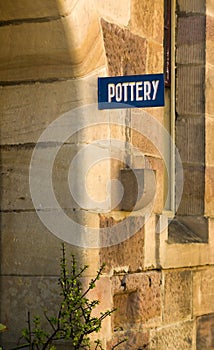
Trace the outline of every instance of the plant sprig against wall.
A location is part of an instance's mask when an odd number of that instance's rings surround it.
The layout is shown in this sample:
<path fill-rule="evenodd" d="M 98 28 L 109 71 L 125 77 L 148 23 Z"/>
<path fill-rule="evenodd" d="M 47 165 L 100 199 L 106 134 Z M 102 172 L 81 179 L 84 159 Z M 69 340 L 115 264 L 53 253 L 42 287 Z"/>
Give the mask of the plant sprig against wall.
<path fill-rule="evenodd" d="M 61 270 L 59 281 L 61 302 L 60 302 L 58 312 L 56 316 L 50 316 L 48 312 L 44 312 L 45 319 L 49 326 L 49 331 L 44 328 L 41 323 L 40 317 L 36 316 L 31 321 L 30 312 L 28 315 L 27 328 L 22 331 L 22 340 L 26 340 L 24 344 L 19 345 L 16 349 L 28 348 L 31 350 L 53 350 L 57 349 L 57 345 L 60 340 L 66 341 L 70 349 L 75 350 L 82 349 L 86 350 L 91 348 L 90 343 L 90 334 L 99 332 L 101 328 L 103 320 L 114 312 L 115 309 L 105 311 L 100 313 L 98 317 L 94 316 L 93 312 L 99 303 L 99 300 L 89 300 L 89 292 L 96 287 L 96 283 L 100 277 L 104 267 L 104 263 L 99 269 L 95 277 L 91 280 L 86 289 L 83 288 L 81 280 L 85 271 L 89 267 L 86 265 L 78 270 L 77 263 L 74 255 L 71 256 L 71 266 L 69 269 L 67 263 L 64 244 L 62 247 Z M 101 341 L 98 339 L 94 341 L 94 350 L 98 349 L 103 350 Z M 113 348 L 114 349 L 126 340 L 126 338 L 115 345 Z"/>

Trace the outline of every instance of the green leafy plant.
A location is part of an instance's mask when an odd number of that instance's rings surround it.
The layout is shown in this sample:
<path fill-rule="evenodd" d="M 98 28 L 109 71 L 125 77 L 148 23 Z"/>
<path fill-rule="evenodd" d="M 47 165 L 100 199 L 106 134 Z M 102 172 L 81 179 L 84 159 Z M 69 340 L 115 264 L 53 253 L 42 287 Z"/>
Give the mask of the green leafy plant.
<path fill-rule="evenodd" d="M 61 302 L 60 303 L 58 312 L 56 316 L 50 316 L 48 312 L 44 312 L 45 319 L 49 326 L 44 329 L 40 317 L 36 316 L 31 321 L 30 313 L 28 313 L 27 327 L 22 332 L 22 337 L 25 341 L 25 343 L 18 346 L 16 349 L 26 348 L 27 347 L 31 350 L 55 350 L 57 347 L 57 343 L 61 340 L 67 341 L 70 349 L 74 350 L 83 349 L 85 350 L 90 349 L 90 335 L 95 332 L 96 333 L 100 331 L 104 319 L 112 314 L 116 310 L 114 309 L 100 313 L 98 317 L 94 316 L 93 312 L 99 303 L 99 300 L 90 300 L 88 295 L 91 290 L 95 288 L 96 284 L 100 277 L 104 268 L 104 265 L 101 266 L 96 275 L 89 283 L 86 289 L 83 288 L 81 280 L 85 271 L 88 267 L 87 265 L 79 269 L 74 255 L 71 256 L 71 265 L 68 269 L 64 244 L 62 247 L 61 270 L 59 281 Z M 98 339 L 94 341 L 94 346 L 95 350 L 103 350 L 101 341 Z M 114 346 L 113 349 L 126 340 L 124 339 Z M 45 330 L 49 328 L 49 331 Z"/>

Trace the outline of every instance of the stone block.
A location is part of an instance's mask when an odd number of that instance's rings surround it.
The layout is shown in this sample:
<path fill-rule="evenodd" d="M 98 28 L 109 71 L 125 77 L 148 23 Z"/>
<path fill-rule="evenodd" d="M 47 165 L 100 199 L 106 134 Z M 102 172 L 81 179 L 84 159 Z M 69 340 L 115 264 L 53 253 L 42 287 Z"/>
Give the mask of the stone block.
<path fill-rule="evenodd" d="M 213 43 L 214 39 L 214 14 L 211 16 L 207 15 L 206 18 L 206 61 L 211 64 L 213 65 L 214 63 L 213 55 L 214 55 Z M 214 12 L 214 8 L 213 7 L 213 12 Z"/>
<path fill-rule="evenodd" d="M 60 290 L 57 278 L 51 277 L 9 276 L 1 277 L 1 306 L 1 318 L 8 327 L 8 331 L 2 336 L 2 344 L 5 348 L 9 348 L 16 346 L 21 334 L 22 329 L 26 328 L 27 314 L 30 310 L 31 317 L 40 316 L 43 325 L 47 327 L 47 322 L 45 322 L 44 311 L 46 311 L 49 316 L 58 316 L 59 308 L 61 298 L 59 294 Z M 100 316 L 100 313 L 105 311 L 111 309 L 110 282 L 108 277 L 101 277 L 99 281 L 98 280 L 95 287 L 87 296 L 92 300 L 99 300 L 100 304 L 94 310 L 94 315 Z M 111 330 L 110 323 L 110 319 L 109 317 L 104 320 L 102 333 L 109 339 Z M 92 279 L 84 278 L 83 283 L 83 287 L 87 288 L 91 280 Z M 96 334 L 95 339 L 100 336 Z"/>
<path fill-rule="evenodd" d="M 178 17 L 178 22 L 177 39 L 176 62 L 182 64 L 204 64 L 205 60 L 205 39 L 206 23 L 205 16 L 200 16 L 196 15 L 194 16 Z"/>
<path fill-rule="evenodd" d="M 167 327 L 161 328 L 156 329 L 151 332 L 150 339 L 151 337 L 150 344 L 150 350 L 182 350 L 192 350 L 194 345 L 193 338 L 194 327 L 192 322 L 188 321 L 189 322 L 185 322 L 174 325 L 171 325 Z"/>
<path fill-rule="evenodd" d="M 197 318 L 197 336 L 196 345 L 197 345 L 196 349 L 199 350 L 203 349 L 204 350 L 213 350 L 214 348 L 214 335 L 213 331 L 214 327 L 214 314 L 208 314 L 210 315 L 205 315 Z"/>
<path fill-rule="evenodd" d="M 114 217 L 110 215 L 106 215 L 102 214 L 100 217 L 100 226 L 102 230 L 108 229 L 112 227 L 116 227 L 116 234 L 120 242 L 119 244 L 101 248 L 100 253 L 100 262 L 106 264 L 106 271 L 109 272 L 113 270 L 127 270 L 132 271 L 142 270 L 144 265 L 144 218 L 139 216 L 133 216 L 127 218 L 118 213 L 118 217 Z"/>
<path fill-rule="evenodd" d="M 148 40 L 147 43 L 147 67 L 146 72 L 149 74 L 154 74 L 163 72 L 163 48 L 162 44 L 155 42 L 151 40 Z"/>
<path fill-rule="evenodd" d="M 213 217 L 214 213 L 214 202 L 213 200 L 214 196 L 214 166 L 206 167 L 205 180 L 205 215 L 209 217 Z"/>
<path fill-rule="evenodd" d="M 167 188 L 170 184 L 168 182 L 165 187 L 164 184 L 164 172 L 166 171 L 163 159 L 159 159 L 154 157 L 146 157 L 146 167 L 147 167 L 151 169 L 155 172 L 156 184 L 155 195 L 153 203 L 152 201 L 153 207 L 153 212 L 157 214 L 158 213 L 162 213 L 163 210 L 165 206 L 165 199 Z"/>
<path fill-rule="evenodd" d="M 59 222 L 60 228 L 58 237 L 47 229 L 40 220 L 39 216 L 34 212 L 9 212 L 1 214 L 1 230 L 2 234 L 1 245 L 2 249 L 1 258 L 1 273 L 7 275 L 29 275 L 58 276 L 60 271 L 61 244 L 66 241 L 63 224 Z M 65 244 L 68 260 L 71 253 L 75 254 L 77 261 L 80 266 L 86 264 L 90 266 L 85 273 L 86 276 L 93 276 L 99 268 L 99 256 L 98 249 L 81 248 L 70 244 Z M 99 229 L 99 219 L 98 215 L 91 213 L 91 214 L 84 212 L 77 212 L 70 217 L 73 221 L 85 226 L 93 227 Z M 71 234 L 75 235 L 79 235 L 78 229 L 74 230 L 71 224 Z M 55 217 L 57 214 L 54 210 L 52 214 Z M 66 212 L 67 216 L 70 214 Z"/>
<path fill-rule="evenodd" d="M 189 0 L 188 2 L 184 0 L 178 0 L 178 7 L 180 12 L 189 13 L 194 13 L 205 14 L 206 9 L 205 4 L 203 0 Z"/>
<path fill-rule="evenodd" d="M 214 69 L 211 67 L 213 66 L 210 66 L 206 68 L 206 113 L 211 116 L 214 116 L 214 103 L 213 98 L 214 80 Z"/>
<path fill-rule="evenodd" d="M 136 33 L 141 36 L 145 38 L 150 38 L 162 44 L 163 40 L 163 34 L 164 22 L 163 24 L 164 14 L 163 16 L 164 11 L 163 2 L 156 0 L 155 1 L 149 0 L 145 2 L 140 0 L 134 0 L 132 2 L 130 27 L 132 32 Z M 153 19 L 151 22 L 151 18 Z"/>
<path fill-rule="evenodd" d="M 212 0 L 207 0 L 206 5 L 206 13 L 211 16 L 214 16 L 214 5 Z"/>
<path fill-rule="evenodd" d="M 117 309 L 113 316 L 113 329 L 119 329 L 128 330 L 132 327 L 135 327 L 140 324 L 145 323 L 150 326 L 156 326 L 160 324 L 161 312 L 161 273 L 154 271 L 151 272 L 128 274 L 112 277 L 113 299 L 114 305 Z"/>
<path fill-rule="evenodd" d="M 205 121 L 204 117 L 199 116 L 197 117 L 193 117 L 189 116 L 185 117 L 180 116 L 176 121 L 176 128 L 175 132 L 176 136 L 176 146 L 178 149 L 182 162 L 189 163 L 199 163 L 204 164 L 205 160 Z M 196 145 L 195 140 L 197 140 L 197 144 Z"/>
<path fill-rule="evenodd" d="M 3 347 L 10 348 L 17 346 L 17 343 L 22 334 L 21 333 L 22 329 L 27 328 L 27 313 L 30 312 L 32 318 L 35 316 L 39 315 L 44 323 L 44 317 L 43 315 L 44 309 L 48 310 L 52 316 L 58 312 L 59 294 L 58 295 L 59 288 L 57 278 L 53 277 L 41 277 L 5 276 L 1 278 L 1 319 L 3 323 L 7 325 L 8 329 L 2 336 L 1 342 Z"/>
<path fill-rule="evenodd" d="M 100 120 L 109 122 L 109 114 L 105 111 L 98 111 L 96 106 L 97 126 L 93 127 L 83 128 L 90 125 L 90 111 L 91 105 L 88 109 L 88 105 L 95 104 L 97 100 L 97 76 L 105 74 L 103 70 L 99 70 L 96 74 L 85 78 L 59 82 L 42 84 L 39 83 L 31 85 L 8 86 L 1 89 L 0 98 L 0 103 L 2 107 L 2 114 L 0 123 L 1 129 L 1 144 L 11 144 L 36 143 L 41 134 L 49 125 L 52 122 L 66 113 L 69 113 L 72 124 L 67 127 L 71 129 L 71 135 L 76 130 L 84 128 L 75 135 L 70 142 L 89 142 L 97 139 L 106 139 L 109 135 L 109 128 L 104 124 L 100 124 Z M 62 136 L 64 123 L 62 119 Z M 96 116 L 92 112 L 93 121 Z M 21 105 L 20 101 L 25 101 Z M 81 109 L 76 109 L 81 106 L 82 105 Z"/>
<path fill-rule="evenodd" d="M 209 267 L 194 272 L 193 275 L 193 314 L 197 316 L 207 314 L 214 312 L 214 306 L 213 302 L 214 298 L 214 269 L 213 267 Z"/>
<path fill-rule="evenodd" d="M 0 5 L 1 21 L 31 20 L 38 18 L 46 18 L 47 20 L 53 17 L 54 18 L 60 17 L 61 15 L 65 15 L 69 13 L 75 4 L 75 0 L 58 1 L 54 0 L 37 0 L 29 3 L 29 0 L 9 0 L 6 2 L 2 2 Z"/>
<path fill-rule="evenodd" d="M 204 42 L 205 38 L 206 19 L 205 16 L 200 16 L 196 15 L 194 16 L 178 17 L 178 26 L 177 43 L 178 47 L 181 46 L 186 45 L 190 46 L 195 44 L 202 43 Z M 188 62 L 191 63 L 193 62 Z"/>
<path fill-rule="evenodd" d="M 137 35 L 132 34 L 129 30 L 120 27 L 114 24 L 109 23 L 104 20 L 101 21 L 102 27 L 104 44 L 107 58 L 109 75 L 111 76 L 120 75 L 125 75 L 144 74 L 146 71 L 146 59 L 142 59 L 146 56 L 146 40 Z M 139 47 L 141 48 L 139 51 Z"/>
<path fill-rule="evenodd" d="M 149 350 L 149 332 L 147 331 L 141 331 L 129 330 L 125 332 L 118 331 L 120 332 L 118 332 L 114 333 L 113 339 L 107 344 L 107 350 L 112 350 L 115 345 L 124 339 L 128 340 L 123 343 L 118 347 L 122 350 L 133 350 L 133 346 L 135 350 L 136 349 L 140 349 Z"/>
<path fill-rule="evenodd" d="M 142 154 L 142 158 L 144 155 L 153 156 L 159 156 L 163 150 L 164 144 L 164 136 L 160 137 L 161 130 L 161 126 L 159 122 L 163 115 L 163 110 L 161 114 L 154 115 L 154 112 L 148 109 L 147 111 L 141 110 L 133 110 L 131 114 L 130 137 L 131 144 L 137 149 L 135 151 L 134 147 L 132 152 L 133 156 Z"/>
<path fill-rule="evenodd" d="M 129 22 L 130 18 L 131 4 L 130 6 L 131 0 L 123 0 L 122 5 L 120 1 L 109 0 L 104 2 L 102 2 L 98 0 L 96 0 L 95 3 L 96 8 L 100 16 L 104 18 L 109 19 L 113 22 L 118 24 L 119 25 L 127 26 Z"/>
<path fill-rule="evenodd" d="M 65 145 L 61 147 L 52 146 L 39 146 L 35 149 L 37 162 L 34 166 L 35 157 L 31 160 L 32 150 L 24 147 L 18 147 L 8 149 L 2 152 L 2 167 L 3 171 L 2 182 L 2 208 L 7 210 L 20 209 L 45 208 L 65 208 L 63 209 L 79 208 L 99 210 L 107 209 L 111 207 L 110 191 L 107 187 L 110 177 L 110 152 L 108 148 L 100 147 L 94 145 L 91 149 L 82 146 L 78 147 L 74 145 Z M 48 162 L 52 156 L 55 164 Z M 58 203 L 51 197 L 54 193 Z M 37 185 L 38 192 L 35 195 Z M 31 198 L 33 195 L 33 204 Z M 40 197 L 40 203 L 37 201 Z"/>
<path fill-rule="evenodd" d="M 100 250 L 100 262 L 107 264 L 105 269 L 108 273 L 113 272 L 128 271 L 133 272 L 142 271 L 143 269 L 156 267 L 156 257 L 155 234 L 155 215 L 153 215 L 145 221 L 145 220 L 142 214 L 132 214 L 127 217 L 121 212 L 114 212 L 114 215 L 100 215 L 100 226 L 102 230 L 109 229 L 111 233 L 111 227 L 115 227 L 115 234 L 119 243 L 112 242 L 112 245 L 105 247 L 105 244 Z"/>
<path fill-rule="evenodd" d="M 191 300 L 192 292 L 192 275 L 190 270 L 176 271 L 171 270 L 163 273 L 164 279 L 164 289 L 163 312 L 163 317 L 164 323 L 168 323 L 168 324 L 183 320 L 191 317 L 191 312 L 192 298 Z"/>
<path fill-rule="evenodd" d="M 200 115 L 205 112 L 205 108 L 204 87 L 203 89 L 205 78 L 205 74 L 204 67 L 190 65 L 192 66 L 178 66 L 177 71 L 177 101 L 176 110 L 179 115 Z"/>
<path fill-rule="evenodd" d="M 73 11 L 71 15 L 65 18 L 59 20 L 37 23 L 24 23 L 17 26 L 4 26 L 0 28 L 0 35 L 1 45 L 0 56 L 1 60 L 0 71 L 0 80 L 5 82 L 48 80 L 57 80 L 83 76 L 105 65 L 105 57 L 103 48 L 103 44 L 99 22 L 93 11 L 89 12 L 85 17 L 84 26 L 79 25 L 79 11 L 83 17 L 87 12 L 87 6 L 79 8 L 79 5 L 77 10 Z M 78 27 L 78 31 L 74 28 Z M 72 33 L 75 30 L 75 35 Z"/>
<path fill-rule="evenodd" d="M 177 214 L 180 215 L 199 215 L 204 214 L 204 203 L 205 171 L 204 166 L 193 166 L 183 165 L 184 177 L 183 193 L 180 204 L 179 203 Z"/>

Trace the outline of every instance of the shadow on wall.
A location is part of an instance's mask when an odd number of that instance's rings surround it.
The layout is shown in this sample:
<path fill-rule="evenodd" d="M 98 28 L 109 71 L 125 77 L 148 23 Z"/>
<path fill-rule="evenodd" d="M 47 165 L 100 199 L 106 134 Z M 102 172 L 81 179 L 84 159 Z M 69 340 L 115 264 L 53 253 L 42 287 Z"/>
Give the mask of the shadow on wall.
<path fill-rule="evenodd" d="M 9 330 L 2 335 L 1 343 L 6 349 L 15 346 L 21 330 L 25 327 L 27 311 L 31 310 L 32 314 L 39 314 L 45 307 L 54 310 L 56 303 L 57 276 L 59 272 L 60 240 L 49 232 L 38 218 L 31 198 L 29 186 L 29 170 L 32 153 L 39 137 L 49 124 L 64 113 L 81 105 L 94 102 L 94 80 L 87 74 L 104 64 L 103 49 L 98 18 L 95 20 L 93 11 L 88 11 L 85 2 L 75 1 L 38 0 L 30 2 L 26 0 L 9 0 L 0 2 L 0 38 L 1 42 L 0 55 L 0 101 L 2 108 L 1 152 L 1 288 L 0 296 L 1 302 L 1 313 L 0 322 L 7 324 Z M 63 174 L 68 170 L 68 165 L 65 160 L 66 154 L 75 155 L 79 139 L 75 134 L 61 150 L 63 154 L 59 157 L 56 173 L 53 177 L 53 185 L 58 191 L 58 199 L 62 208 L 72 215 L 80 210 L 69 194 L 67 179 Z M 88 251 L 68 245 L 67 252 L 74 250 L 78 261 L 84 263 L 87 258 Z M 46 167 L 43 155 L 46 148 L 55 146 L 50 143 L 40 144 L 41 152 L 41 168 Z M 55 212 L 57 208 L 51 207 L 41 207 L 36 209 Z M 82 219 L 81 211 L 75 217 Z M 41 185 L 38 181 L 38 192 Z M 84 16 L 84 24 L 80 19 Z"/>

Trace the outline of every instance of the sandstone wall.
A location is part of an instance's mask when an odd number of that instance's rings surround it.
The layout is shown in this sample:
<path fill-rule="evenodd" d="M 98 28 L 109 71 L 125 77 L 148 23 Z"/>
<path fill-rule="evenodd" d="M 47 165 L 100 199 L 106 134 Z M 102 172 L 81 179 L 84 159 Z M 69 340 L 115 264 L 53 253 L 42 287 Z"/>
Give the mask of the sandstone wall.
<path fill-rule="evenodd" d="M 214 8 L 211 0 L 177 1 L 176 8 L 177 19 L 176 46 L 176 143 L 181 156 L 184 170 L 184 191 L 177 215 L 167 231 L 168 218 L 164 210 L 166 189 L 164 180 L 165 166 L 159 151 L 150 140 L 135 130 L 139 125 L 135 122 L 146 114 L 163 125 L 164 121 L 164 108 L 156 108 L 140 110 L 95 112 L 96 125 L 89 125 L 88 105 L 92 105 L 93 114 L 97 107 L 97 77 L 104 76 L 156 73 L 163 73 L 164 2 L 159 0 L 105 0 L 65 0 L 36 0 L 32 2 L 24 0 L 8 0 L 0 3 L 0 36 L 1 40 L 0 57 L 1 153 L 1 270 L 0 290 L 1 312 L 0 321 L 8 325 L 8 331 L 2 335 L 1 342 L 6 349 L 14 346 L 25 323 L 28 309 L 33 314 L 41 313 L 44 308 L 55 309 L 57 302 L 57 278 L 59 270 L 60 244 L 65 237 L 66 225 L 57 220 L 60 209 L 52 202 L 46 207 L 34 206 L 29 185 L 29 173 L 32 155 L 39 138 L 49 125 L 67 112 L 75 110 L 72 121 L 76 128 L 83 128 L 78 133 L 68 136 L 57 154 L 52 171 L 52 184 L 59 205 L 70 219 L 85 227 L 93 227 L 97 232 L 103 230 L 103 246 L 107 235 L 116 229 L 117 237 L 129 237 L 115 245 L 92 248 L 76 246 L 66 243 L 67 254 L 73 251 L 81 264 L 90 264 L 85 278 L 93 276 L 101 263 L 106 262 L 106 268 L 94 296 L 101 301 L 100 310 L 116 306 L 118 311 L 106 321 L 101 334 L 105 348 L 110 350 L 115 343 L 127 335 L 128 341 L 120 349 L 180 350 L 187 349 L 196 350 L 214 349 L 214 306 L 213 167 L 213 47 L 214 35 L 213 28 Z M 110 201 L 105 201 L 108 191 L 106 186 L 111 179 L 120 179 L 120 171 L 130 160 L 136 168 L 149 168 L 155 171 L 156 183 L 156 195 L 148 221 L 143 211 L 125 212 L 115 205 L 113 198 L 117 196 L 112 183 L 110 190 Z M 86 197 L 82 206 L 71 196 L 68 181 L 69 165 L 79 153 L 92 142 L 97 141 L 96 148 L 99 155 L 104 149 L 105 158 L 93 166 L 87 174 L 86 180 L 89 197 L 102 204 L 97 207 Z M 64 124 L 54 140 L 45 143 L 40 140 L 38 149 L 42 170 L 46 170 L 48 156 L 58 141 Z M 49 212 L 56 220 L 57 230 L 62 233 L 57 237 L 41 222 L 36 210 L 45 214 Z M 78 188 L 79 179 L 85 175 L 86 164 L 76 163 L 77 192 L 81 194 L 83 188 Z M 147 129 L 153 139 L 160 141 L 157 131 L 148 123 Z M 48 198 L 45 176 L 37 186 Z M 119 140 L 122 146 L 116 160 L 113 139 Z M 79 107 L 83 108 L 85 115 L 80 119 Z M 133 147 L 143 153 L 143 158 Z M 99 140 L 106 140 L 105 145 Z"/>

